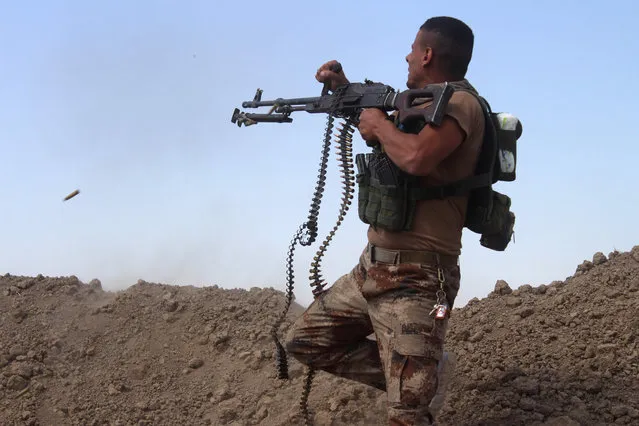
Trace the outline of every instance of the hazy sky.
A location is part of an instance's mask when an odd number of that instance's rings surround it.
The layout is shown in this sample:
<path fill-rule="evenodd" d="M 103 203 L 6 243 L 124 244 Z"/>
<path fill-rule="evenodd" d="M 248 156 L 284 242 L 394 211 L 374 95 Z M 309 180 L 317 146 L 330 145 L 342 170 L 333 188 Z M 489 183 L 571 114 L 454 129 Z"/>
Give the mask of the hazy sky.
<path fill-rule="evenodd" d="M 517 218 L 515 240 L 504 253 L 480 247 L 478 235 L 464 231 L 460 306 L 473 297 L 485 297 L 498 279 L 506 279 L 513 288 L 526 284 L 538 285 L 571 275 L 578 264 L 598 251 L 627 250 L 639 242 L 639 228 L 636 224 L 639 141 L 637 118 L 639 32 L 635 21 L 639 7 L 634 1 L 426 2 L 296 2 L 126 1 L 100 2 L 72 1 L 0 2 L 0 201 L 0 273 L 58 276 L 76 274 L 83 282 L 98 277 L 109 291 L 125 288 L 140 279 L 173 284 L 284 288 L 286 252 L 294 232 L 306 218 L 317 175 L 325 116 L 296 113 L 293 124 L 263 124 L 241 129 L 230 122 L 232 111 L 261 88 L 264 98 L 318 96 L 322 87 L 313 79 L 316 68 L 328 59 L 340 59 L 351 81 L 376 80 L 404 90 L 407 71 L 405 59 L 418 27 L 430 16 L 449 15 L 464 19 L 475 32 L 475 50 L 468 77 L 497 111 L 513 112 L 522 120 L 524 131 L 518 147 L 518 181 L 495 186 L 511 196 Z M 353 267 L 365 243 L 366 226 L 359 221 L 354 204 L 326 254 L 322 271 L 331 282 Z M 320 218 L 320 241 L 334 225 L 341 197 L 334 150 Z M 312 299 L 307 271 L 318 246 L 297 248 L 295 286 L 297 299 L 305 305 Z M 77 188 L 82 193 L 66 203 L 61 199 Z M 367 149 L 357 134 L 356 151 Z"/>

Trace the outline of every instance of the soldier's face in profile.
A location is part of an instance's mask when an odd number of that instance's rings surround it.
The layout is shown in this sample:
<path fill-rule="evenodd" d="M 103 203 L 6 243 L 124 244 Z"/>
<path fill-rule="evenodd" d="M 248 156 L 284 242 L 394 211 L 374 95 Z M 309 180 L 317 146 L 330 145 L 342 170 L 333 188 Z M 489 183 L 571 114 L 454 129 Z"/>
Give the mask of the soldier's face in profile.
<path fill-rule="evenodd" d="M 425 78 L 425 64 L 427 66 L 430 48 L 423 45 L 424 35 L 420 29 L 416 35 L 411 47 L 409 54 L 405 58 L 408 65 L 407 87 L 410 89 L 418 88 L 422 85 Z"/>

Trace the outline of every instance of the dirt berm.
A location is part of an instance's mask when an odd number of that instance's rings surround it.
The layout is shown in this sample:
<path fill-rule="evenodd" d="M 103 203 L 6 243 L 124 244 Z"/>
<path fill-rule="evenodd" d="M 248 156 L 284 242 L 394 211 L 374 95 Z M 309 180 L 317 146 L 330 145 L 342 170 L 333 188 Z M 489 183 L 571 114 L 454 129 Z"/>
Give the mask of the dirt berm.
<path fill-rule="evenodd" d="M 282 425 L 297 424 L 298 404 L 306 370 L 291 360 L 291 381 L 276 380 L 269 329 L 283 305 L 283 293 L 270 289 L 233 290 L 171 286 L 140 281 L 121 293 L 104 292 L 96 279 L 86 285 L 74 277 L 53 278 L 4 275 L 0 281 L 0 425 Z M 458 356 L 457 370 L 439 420 L 439 425 L 576 425 L 639 424 L 639 245 L 627 253 L 596 254 L 591 261 L 585 261 L 569 279 L 532 287 L 528 284 L 513 290 L 501 280 L 489 296 L 454 310 L 447 348 Z M 384 393 L 319 373 L 315 379 L 309 402 L 317 425 L 385 425 Z M 296 305 L 290 318 L 301 311 Z"/>

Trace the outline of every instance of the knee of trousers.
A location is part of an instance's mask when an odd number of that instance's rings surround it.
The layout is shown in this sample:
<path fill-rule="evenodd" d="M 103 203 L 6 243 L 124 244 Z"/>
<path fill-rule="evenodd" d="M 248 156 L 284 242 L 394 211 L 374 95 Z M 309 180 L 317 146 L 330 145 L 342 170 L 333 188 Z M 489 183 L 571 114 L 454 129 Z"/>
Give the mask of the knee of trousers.
<path fill-rule="evenodd" d="M 297 342 L 293 340 L 287 340 L 285 344 L 285 348 L 287 353 L 299 362 L 309 367 L 314 368 L 321 368 L 323 365 L 322 359 L 323 359 L 322 355 L 313 352 L 309 350 L 309 346 L 302 343 Z"/>
<path fill-rule="evenodd" d="M 285 339 L 284 344 L 287 353 L 299 362 L 311 368 L 321 369 L 332 364 L 330 350 L 322 346 L 314 345 L 294 328 L 292 328 L 288 333 Z"/>
<path fill-rule="evenodd" d="M 307 365 L 311 364 L 315 358 L 311 352 L 309 345 L 302 340 L 299 331 L 294 324 L 287 334 L 284 341 L 284 345 L 286 352 L 300 362 Z"/>

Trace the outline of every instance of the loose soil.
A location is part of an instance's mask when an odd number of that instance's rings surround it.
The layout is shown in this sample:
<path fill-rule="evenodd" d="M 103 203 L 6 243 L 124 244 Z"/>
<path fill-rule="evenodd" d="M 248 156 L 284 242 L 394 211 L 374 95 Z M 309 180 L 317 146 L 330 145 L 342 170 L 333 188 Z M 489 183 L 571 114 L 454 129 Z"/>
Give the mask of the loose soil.
<path fill-rule="evenodd" d="M 0 276 L 0 425 L 299 425 L 299 402 L 306 370 L 289 356 L 291 380 L 282 382 L 275 376 L 274 346 L 268 332 L 284 305 L 284 294 L 273 289 L 223 289 L 216 286 L 206 287 L 173 286 L 141 281 L 121 292 L 104 292 L 98 279 L 85 284 L 75 277 Z M 446 350 L 456 354 L 457 366 L 438 425 L 580 425 L 639 424 L 639 245 L 629 252 L 598 253 L 577 267 L 575 274 L 563 281 L 514 289 L 501 280 L 487 297 L 453 310 Z M 309 403 L 317 425 L 385 425 L 385 393 L 319 372 L 315 377 Z M 294 304 L 279 334 L 283 335 L 302 308 Z"/>

